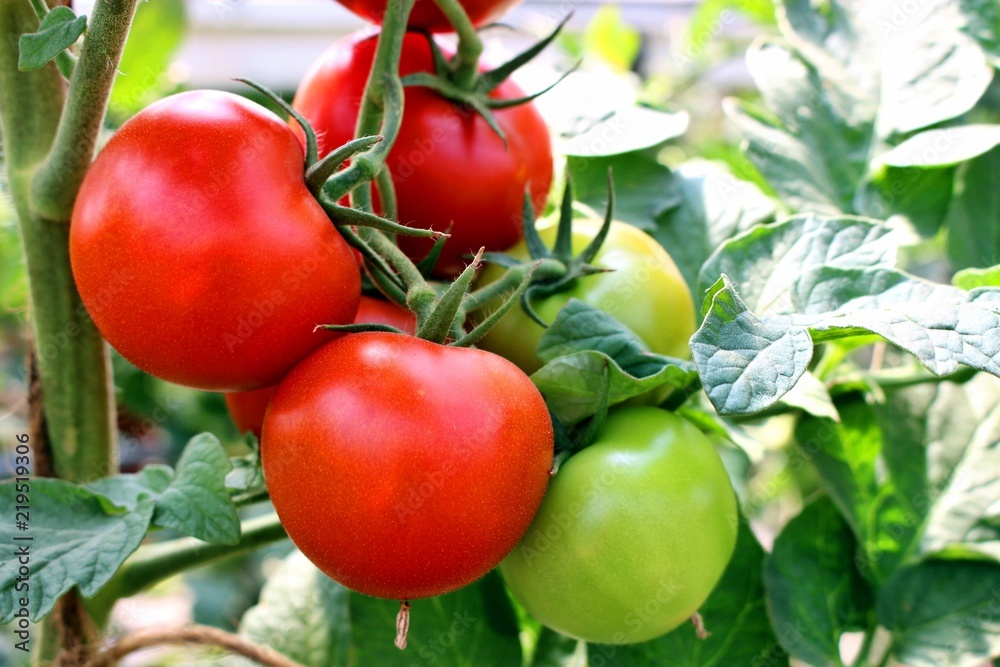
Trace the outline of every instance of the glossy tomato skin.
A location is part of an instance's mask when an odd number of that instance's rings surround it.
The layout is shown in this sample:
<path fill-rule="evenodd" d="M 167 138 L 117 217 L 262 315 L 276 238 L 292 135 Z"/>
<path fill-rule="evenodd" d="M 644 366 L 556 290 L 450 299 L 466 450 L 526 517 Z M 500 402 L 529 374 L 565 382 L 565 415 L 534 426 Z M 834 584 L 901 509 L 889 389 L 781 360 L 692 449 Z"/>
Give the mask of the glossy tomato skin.
<path fill-rule="evenodd" d="M 457 275 L 468 261 L 464 256 L 480 249 L 503 250 L 521 239 L 524 189 L 529 186 L 536 213 L 545 205 L 553 168 L 550 136 L 543 120 L 531 102 L 495 112 L 496 119 L 507 135 L 508 147 L 480 116 L 449 101 L 426 87 L 406 87 L 403 124 L 387 161 L 395 185 L 400 223 L 452 233 L 435 268 L 438 275 Z M 301 83 L 292 105 L 308 119 L 318 133 L 322 155 L 353 138 L 360 101 L 372 64 L 378 36 L 363 31 L 335 43 L 312 67 Z M 409 32 L 404 39 L 400 68 L 401 75 L 433 70 L 431 51 L 425 36 Z M 423 258 L 432 245 L 429 240 L 400 237 L 400 245 L 413 260 Z M 509 80 L 497 88 L 491 96 L 508 99 L 524 96 L 524 92 Z"/>
<path fill-rule="evenodd" d="M 303 181 L 304 155 L 296 137 L 280 119 L 258 105 L 231 94 L 214 91 L 194 91 L 169 97 L 140 112 L 113 136 L 89 170 L 75 206 L 70 231 L 71 265 L 83 301 L 102 334 L 122 355 L 147 372 L 173 382 L 206 390 L 248 390 L 276 383 L 290 367 L 334 334 L 314 331 L 316 324 L 352 322 L 360 295 L 360 273 L 350 249 L 308 191 Z"/>
<path fill-rule="evenodd" d="M 240 433 L 251 432 L 260 439 L 266 409 L 277 388 L 277 384 L 260 389 L 244 392 L 233 392 L 225 394 L 225 401 L 231 417 Z M 393 326 L 410 335 L 415 335 L 416 319 L 413 313 L 394 303 L 362 295 L 354 323 L 377 323 Z"/>
<path fill-rule="evenodd" d="M 347 335 L 315 351 L 282 381 L 266 415 L 261 446 L 264 474 L 272 501 L 292 541 L 327 575 L 353 590 L 372 596 L 404 600 L 438 595 L 462 587 L 486 574 L 513 548 L 531 522 L 546 490 L 553 453 L 553 433 L 546 405 L 530 380 L 508 361 L 481 350 L 453 348 L 390 332 Z"/>
<path fill-rule="evenodd" d="M 453 32 L 452 26 L 433 0 L 416 0 L 409 18 L 407 26 L 433 32 Z M 519 4 L 520 0 L 459 0 L 472 23 L 477 27 L 497 20 L 515 5 Z M 386 10 L 387 0 L 337 0 L 343 5 L 356 14 L 372 22 L 381 24 Z"/>
<path fill-rule="evenodd" d="M 679 416 L 650 406 L 613 409 L 598 440 L 566 461 L 555 475 L 538 515 L 525 537 L 499 567 L 514 597 L 540 622 L 567 635 L 593 642 L 619 644 L 645 641 L 664 634 L 687 620 L 703 603 L 720 578 L 734 550 L 738 523 L 736 499 L 725 469 L 709 439 Z"/>
<path fill-rule="evenodd" d="M 656 353 L 681 358 L 690 358 L 689 340 L 696 328 L 692 297 L 682 275 L 670 256 L 652 237 L 632 225 L 614 220 L 604 244 L 592 264 L 612 271 L 580 278 L 571 289 L 532 302 L 534 309 L 544 321 L 551 323 L 561 308 L 573 297 L 612 315 L 631 329 Z M 544 330 L 519 308 L 512 308 L 478 345 L 510 359 L 527 373 L 532 373 L 542 366 L 535 352 Z M 599 230 L 602 222 L 593 219 L 581 218 L 573 221 L 573 253 L 582 251 Z M 556 224 L 540 225 L 539 233 L 549 248 L 554 245 L 557 229 Z M 483 274 L 483 283 L 498 279 L 503 271 L 492 265 Z M 523 241 L 507 252 L 523 260 L 529 256 Z"/>

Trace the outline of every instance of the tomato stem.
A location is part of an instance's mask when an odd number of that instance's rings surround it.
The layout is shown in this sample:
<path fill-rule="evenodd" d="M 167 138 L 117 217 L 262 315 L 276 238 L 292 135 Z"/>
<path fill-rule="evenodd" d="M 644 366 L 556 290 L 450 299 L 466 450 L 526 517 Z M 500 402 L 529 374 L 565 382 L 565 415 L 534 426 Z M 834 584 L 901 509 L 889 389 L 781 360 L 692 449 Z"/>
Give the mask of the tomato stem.
<path fill-rule="evenodd" d="M 458 36 L 458 44 L 456 54 L 449 64 L 452 80 L 461 90 L 471 90 L 476 83 L 478 72 L 479 60 L 483 50 L 482 42 L 475 28 L 459 0 L 434 0 L 441 11 L 448 19 Z"/>
<path fill-rule="evenodd" d="M 32 187 L 32 206 L 40 218 L 62 222 L 69 222 L 77 193 L 94 155 L 115 76 L 138 0 L 106 0 L 95 4 L 89 23 L 88 30 L 70 84 L 65 105 L 52 149 L 34 176 Z"/>
<path fill-rule="evenodd" d="M 194 538 L 183 538 L 142 546 L 133 555 L 129 557 L 107 585 L 88 604 L 96 619 L 105 619 L 116 600 L 134 595 L 183 571 L 232 556 L 244 553 L 286 538 L 286 533 L 275 513 L 246 520 L 241 525 L 241 539 L 234 545 L 210 544 Z"/>

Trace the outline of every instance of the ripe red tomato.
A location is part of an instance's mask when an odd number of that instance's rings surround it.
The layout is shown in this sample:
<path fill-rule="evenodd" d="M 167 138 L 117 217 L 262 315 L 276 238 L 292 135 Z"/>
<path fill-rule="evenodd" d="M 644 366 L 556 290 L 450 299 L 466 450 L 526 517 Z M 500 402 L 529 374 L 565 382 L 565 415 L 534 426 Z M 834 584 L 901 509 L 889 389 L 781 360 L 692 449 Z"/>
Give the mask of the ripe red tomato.
<path fill-rule="evenodd" d="M 378 597 L 403 600 L 439 595 L 471 583 L 496 566 L 525 533 L 543 498 L 553 457 L 553 430 L 545 402 L 528 377 L 507 360 L 482 350 L 441 346 L 415 337 L 389 333 L 350 334 L 324 346 L 296 366 L 280 384 L 265 417 L 261 447 L 264 475 L 275 509 L 294 544 L 327 575 L 355 591 Z"/>
<path fill-rule="evenodd" d="M 195 91 L 171 96 L 145 109 L 122 127 L 99 154 L 80 189 L 70 228 L 70 250 L 73 274 L 86 307 L 103 335 L 121 354 L 143 370 L 173 382 L 207 390 L 246 390 L 274 384 L 298 361 L 335 334 L 313 331 L 317 324 L 352 322 L 360 295 L 360 272 L 351 250 L 304 185 L 304 151 L 287 125 L 269 111 L 236 95 L 215 91 Z"/>
<path fill-rule="evenodd" d="M 423 87 L 407 87 L 405 94 L 404 120 L 387 162 L 396 188 L 399 222 L 410 226 L 451 232 L 435 270 L 438 275 L 456 275 L 467 261 L 462 258 L 484 246 L 489 250 L 504 250 L 521 239 L 524 189 L 529 186 L 536 213 L 542 209 L 549 190 L 553 167 L 550 137 L 546 125 L 531 102 L 495 112 L 496 120 L 507 136 L 507 147 L 481 116 Z M 318 132 L 321 155 L 353 138 L 361 98 L 372 64 L 378 36 L 364 31 L 348 37 L 333 45 L 312 67 L 301 83 L 293 103 Z M 433 71 L 431 51 L 425 36 L 409 32 L 405 37 L 400 66 L 401 75 Z M 432 246 L 430 240 L 400 237 L 399 244 L 412 259 L 422 258 Z M 519 98 L 525 93 L 510 80 L 497 88 L 490 96 L 503 99 Z"/>
<path fill-rule="evenodd" d="M 438 8 L 433 0 L 416 0 L 408 21 L 408 26 L 434 32 L 452 32 L 453 28 L 445 16 Z M 472 22 L 477 27 L 497 20 L 515 5 L 519 4 L 520 0 L 459 0 Z M 343 5 L 356 14 L 372 22 L 382 24 L 387 4 L 386 0 L 337 0 Z"/>
<path fill-rule="evenodd" d="M 225 401 L 231 416 L 240 433 L 251 432 L 260 439 L 266 409 L 277 388 L 277 384 L 261 389 L 244 392 L 234 392 L 225 394 Z M 416 319 L 413 313 L 393 303 L 362 295 L 354 323 L 378 323 L 393 326 L 410 335 L 414 335 L 416 330 Z"/>

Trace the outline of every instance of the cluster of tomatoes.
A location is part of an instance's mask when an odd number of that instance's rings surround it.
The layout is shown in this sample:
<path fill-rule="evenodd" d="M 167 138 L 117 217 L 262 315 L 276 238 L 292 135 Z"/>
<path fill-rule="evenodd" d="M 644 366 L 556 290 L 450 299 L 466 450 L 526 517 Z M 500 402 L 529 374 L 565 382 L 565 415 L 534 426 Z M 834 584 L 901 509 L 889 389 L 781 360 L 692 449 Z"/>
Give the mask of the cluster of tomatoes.
<path fill-rule="evenodd" d="M 715 585 L 733 549 L 736 521 L 732 488 L 711 443 L 695 428 L 670 412 L 647 406 L 612 410 L 597 441 L 565 461 L 550 483 L 554 449 L 553 425 L 546 404 L 527 374 L 541 366 L 534 351 L 544 328 L 517 308 L 508 312 L 476 350 L 419 339 L 417 319 L 405 307 L 362 292 L 364 267 L 305 182 L 303 132 L 257 104 L 229 93 L 203 90 L 177 94 L 152 105 L 127 122 L 99 153 L 80 190 L 70 229 L 71 263 L 80 294 L 100 331 L 123 356 L 153 375 L 191 387 L 224 393 L 237 425 L 258 434 L 269 495 L 291 539 L 324 573 L 357 592 L 404 601 L 446 593 L 469 584 L 498 565 L 516 599 L 543 623 L 584 640 L 635 642 L 667 632 L 693 613 Z M 451 232 L 434 270 L 437 276 L 456 275 L 469 253 L 484 247 L 527 260 L 521 222 L 526 189 L 537 213 L 545 202 L 553 172 L 547 127 L 530 101 L 495 111 L 504 139 L 483 117 L 427 88 L 408 87 L 401 129 L 387 160 L 401 224 Z M 533 302 L 535 315 L 548 322 L 571 297 L 579 298 L 618 317 L 659 353 L 683 357 L 695 323 L 691 297 L 670 257 L 653 239 L 633 227 L 614 221 L 592 263 L 609 271 L 581 277 Z M 303 80 L 293 104 L 317 132 L 321 157 L 352 138 L 379 37 L 368 31 L 341 40 L 320 58 Z M 426 33 L 405 35 L 399 73 L 431 72 L 435 63 Z M 431 30 L 449 28 L 431 0 L 418 0 L 409 25 Z M 494 19 L 510 1 L 464 2 L 475 23 Z M 578 252 L 598 234 L 600 222 L 578 220 L 571 243 Z M 399 237 L 400 247 L 416 261 L 428 253 L 428 240 Z M 393 329 L 343 334 L 318 326 L 376 323 Z M 509 81 L 492 90 L 491 96 L 514 100 L 524 94 Z M 384 8 L 353 0 L 347 6 L 374 19 Z M 541 225 L 541 238 L 552 248 L 557 228 Z M 500 269 L 490 269 L 480 280 L 498 280 Z"/>

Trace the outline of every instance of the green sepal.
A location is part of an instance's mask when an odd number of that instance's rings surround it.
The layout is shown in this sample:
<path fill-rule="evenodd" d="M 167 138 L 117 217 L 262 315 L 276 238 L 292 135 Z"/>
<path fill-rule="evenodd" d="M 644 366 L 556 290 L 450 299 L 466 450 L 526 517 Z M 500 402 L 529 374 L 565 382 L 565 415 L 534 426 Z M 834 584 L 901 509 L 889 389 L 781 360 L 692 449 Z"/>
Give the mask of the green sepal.
<path fill-rule="evenodd" d="M 240 78 L 234 78 L 233 80 L 247 85 L 256 90 L 295 119 L 302 129 L 306 137 L 306 150 L 305 163 L 308 170 L 316 162 L 318 155 L 318 144 L 316 134 L 310 123 L 286 101 L 277 94 L 262 84 L 250 79 Z"/>
<path fill-rule="evenodd" d="M 317 325 L 314 330 L 325 330 L 343 333 L 386 332 L 391 333 L 405 334 L 398 328 L 390 325 L 379 323 L 350 323 L 352 324 L 334 325 Z"/>
<path fill-rule="evenodd" d="M 469 288 L 472 283 L 476 271 L 481 264 L 482 256 L 481 250 L 455 281 L 453 281 L 439 297 L 428 319 L 420 325 L 417 331 L 417 337 L 436 343 L 444 343 L 452 331 L 452 325 L 456 320 Z"/>

